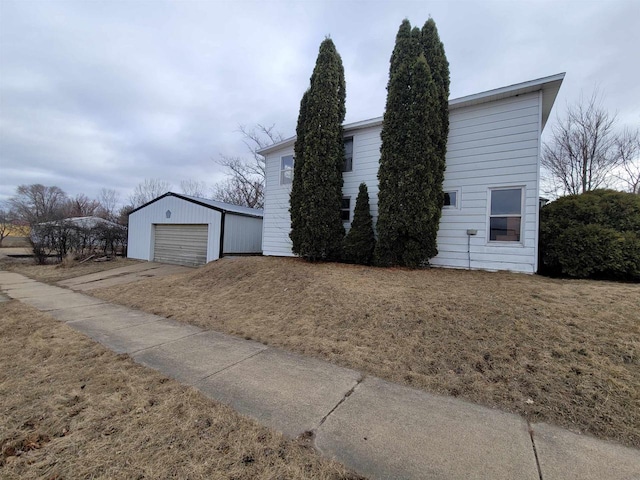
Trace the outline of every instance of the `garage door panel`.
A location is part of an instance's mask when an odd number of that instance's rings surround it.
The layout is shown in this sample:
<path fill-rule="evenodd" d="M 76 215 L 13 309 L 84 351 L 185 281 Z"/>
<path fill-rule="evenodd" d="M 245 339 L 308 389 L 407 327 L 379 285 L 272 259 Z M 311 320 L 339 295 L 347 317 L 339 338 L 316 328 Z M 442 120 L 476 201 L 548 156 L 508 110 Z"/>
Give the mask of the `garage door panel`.
<path fill-rule="evenodd" d="M 197 266 L 205 264 L 207 259 L 208 225 L 204 224 L 190 225 L 192 224 L 157 224 L 155 228 L 154 261 L 165 263 L 176 264 L 190 266 Z"/>

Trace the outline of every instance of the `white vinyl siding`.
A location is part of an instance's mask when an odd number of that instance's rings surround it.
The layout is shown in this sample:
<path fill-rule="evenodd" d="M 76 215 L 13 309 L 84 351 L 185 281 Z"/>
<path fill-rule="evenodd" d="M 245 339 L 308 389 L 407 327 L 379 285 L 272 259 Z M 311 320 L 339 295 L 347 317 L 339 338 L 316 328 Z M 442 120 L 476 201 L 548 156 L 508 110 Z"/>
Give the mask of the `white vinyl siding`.
<path fill-rule="evenodd" d="M 541 134 L 540 113 L 540 95 L 536 92 L 488 103 L 451 110 L 446 172 L 443 186 L 444 190 L 456 189 L 460 191 L 459 209 L 443 209 L 437 240 L 439 254 L 430 261 L 435 266 L 467 268 L 469 264 L 466 229 L 476 229 L 478 233 L 470 238 L 471 268 L 494 270 L 510 270 L 534 274 L 536 267 L 537 232 L 536 223 L 538 196 L 538 170 L 539 140 Z M 520 242 L 490 242 L 488 213 L 490 205 L 490 188 L 515 187 L 523 188 L 522 226 Z"/>
<path fill-rule="evenodd" d="M 448 140 L 447 162 L 443 191 L 457 191 L 457 208 L 443 208 L 438 237 L 438 255 L 430 261 L 435 266 L 467 268 L 469 263 L 467 251 L 467 229 L 477 229 L 477 235 L 471 238 L 471 268 L 492 270 L 509 270 L 532 273 L 536 271 L 539 155 L 539 143 L 541 132 L 541 93 L 534 92 L 474 105 L 450 108 L 450 132 Z M 280 157 L 292 153 L 293 145 L 267 155 L 266 193 L 264 214 L 263 251 L 265 255 L 291 255 L 289 204 L 290 186 L 279 186 Z M 371 213 L 375 222 L 377 218 L 378 171 L 381 141 L 381 124 L 345 130 L 345 134 L 353 138 L 353 170 L 343 173 L 343 196 L 356 199 L 360 182 L 366 182 L 369 192 Z M 520 242 L 488 242 L 487 213 L 489 188 L 523 186 L 522 234 Z M 345 228 L 350 228 L 350 223 L 345 223 Z"/>
<path fill-rule="evenodd" d="M 191 225 L 178 224 L 174 225 L 154 225 L 154 251 L 153 260 L 162 263 L 175 264 L 189 266 L 199 266 L 206 263 L 207 255 L 208 225 Z"/>

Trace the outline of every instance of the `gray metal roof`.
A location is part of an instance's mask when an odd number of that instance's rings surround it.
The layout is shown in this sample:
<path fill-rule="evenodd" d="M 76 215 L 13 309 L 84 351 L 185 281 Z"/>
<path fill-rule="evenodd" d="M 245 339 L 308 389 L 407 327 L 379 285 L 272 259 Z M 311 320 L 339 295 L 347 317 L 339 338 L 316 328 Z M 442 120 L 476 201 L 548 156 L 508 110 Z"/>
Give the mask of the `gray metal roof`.
<path fill-rule="evenodd" d="M 168 196 L 171 196 L 212 209 L 227 213 L 245 216 L 247 216 L 263 218 L 263 210 L 247 207 L 234 205 L 219 201 L 209 199 L 171 192 L 166 193 L 135 209 L 130 212 L 129 215 L 140 210 L 157 201 Z"/>

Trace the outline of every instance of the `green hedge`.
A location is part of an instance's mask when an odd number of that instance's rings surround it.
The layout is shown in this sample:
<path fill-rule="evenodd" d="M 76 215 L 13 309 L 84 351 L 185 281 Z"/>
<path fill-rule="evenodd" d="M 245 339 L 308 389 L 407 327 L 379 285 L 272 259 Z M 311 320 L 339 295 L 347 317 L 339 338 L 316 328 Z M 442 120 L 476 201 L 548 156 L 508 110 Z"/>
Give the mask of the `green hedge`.
<path fill-rule="evenodd" d="M 640 195 L 606 190 L 598 190 L 587 193 L 563 197 L 543 207 L 540 218 L 540 250 L 541 256 L 540 273 L 550 275 L 580 278 L 603 278 L 636 281 L 640 280 Z"/>

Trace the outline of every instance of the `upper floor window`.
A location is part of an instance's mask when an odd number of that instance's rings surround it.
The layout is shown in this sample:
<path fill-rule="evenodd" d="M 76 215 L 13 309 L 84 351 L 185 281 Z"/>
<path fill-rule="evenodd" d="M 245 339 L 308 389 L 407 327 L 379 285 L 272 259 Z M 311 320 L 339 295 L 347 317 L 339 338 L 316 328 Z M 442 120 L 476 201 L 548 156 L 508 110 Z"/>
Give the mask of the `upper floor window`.
<path fill-rule="evenodd" d="M 280 178 L 280 184 L 282 185 L 291 184 L 293 177 L 293 155 L 288 155 L 281 157 Z"/>
<path fill-rule="evenodd" d="M 501 189 L 490 189 L 490 212 L 489 219 L 490 241 L 500 241 L 521 242 L 522 216 L 522 208 L 523 188 L 501 188 Z"/>
<path fill-rule="evenodd" d="M 349 222 L 350 220 L 350 197 L 344 197 L 342 198 L 341 209 L 341 217 L 344 223 L 345 222 Z"/>
<path fill-rule="evenodd" d="M 342 170 L 344 172 L 351 172 L 353 168 L 353 137 L 349 137 L 344 139 L 344 143 L 345 161 Z"/>

